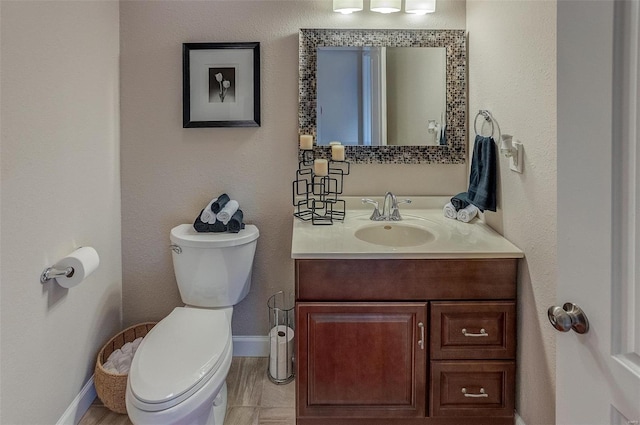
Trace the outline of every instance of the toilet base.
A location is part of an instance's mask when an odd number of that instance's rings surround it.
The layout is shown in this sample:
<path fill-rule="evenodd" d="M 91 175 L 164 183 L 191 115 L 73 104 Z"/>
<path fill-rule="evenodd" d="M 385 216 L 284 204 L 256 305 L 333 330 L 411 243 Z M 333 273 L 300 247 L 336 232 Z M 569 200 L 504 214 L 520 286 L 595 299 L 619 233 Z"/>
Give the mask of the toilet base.
<path fill-rule="evenodd" d="M 206 425 L 224 425 L 224 422 L 226 415 L 228 394 L 227 389 L 227 383 L 225 382 L 220 392 L 214 401 L 211 411 L 210 419 L 214 420 L 206 423 Z"/>

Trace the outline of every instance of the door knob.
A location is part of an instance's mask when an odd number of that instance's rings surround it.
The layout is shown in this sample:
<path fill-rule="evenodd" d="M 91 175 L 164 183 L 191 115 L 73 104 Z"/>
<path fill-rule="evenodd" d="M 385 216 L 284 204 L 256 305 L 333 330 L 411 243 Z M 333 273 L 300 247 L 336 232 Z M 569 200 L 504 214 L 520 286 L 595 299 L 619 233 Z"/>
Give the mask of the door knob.
<path fill-rule="evenodd" d="M 548 316 L 549 320 L 556 330 L 567 332 L 572 329 L 579 334 L 583 334 L 589 331 L 589 323 L 585 314 L 581 308 L 575 304 L 571 303 L 565 303 L 562 308 L 558 306 L 551 306 L 548 310 Z"/>

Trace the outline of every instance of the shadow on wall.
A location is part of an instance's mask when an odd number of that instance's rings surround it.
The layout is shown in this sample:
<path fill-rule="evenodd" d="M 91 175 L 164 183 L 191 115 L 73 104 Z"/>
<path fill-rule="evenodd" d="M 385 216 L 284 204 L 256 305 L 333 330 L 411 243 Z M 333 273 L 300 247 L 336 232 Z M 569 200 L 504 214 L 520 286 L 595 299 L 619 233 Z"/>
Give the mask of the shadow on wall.
<path fill-rule="evenodd" d="M 541 326 L 545 325 L 547 321 L 538 317 L 538 311 L 546 311 L 547 306 L 539 306 L 536 300 L 526 257 L 520 261 L 518 273 L 518 304 L 517 309 L 518 331 L 517 366 L 518 364 L 516 388 L 516 411 L 521 413 L 520 404 L 523 394 L 527 394 L 526 387 L 545 388 L 549 390 L 537 395 L 537 403 L 538 419 L 543 418 L 537 423 L 546 424 L 555 424 L 555 407 L 556 403 L 555 384 L 555 365 L 550 365 L 548 359 L 554 357 L 555 353 L 540 355 L 540 348 L 556 346 L 544 340 L 544 330 Z M 523 417 L 525 424 L 528 418 Z"/>

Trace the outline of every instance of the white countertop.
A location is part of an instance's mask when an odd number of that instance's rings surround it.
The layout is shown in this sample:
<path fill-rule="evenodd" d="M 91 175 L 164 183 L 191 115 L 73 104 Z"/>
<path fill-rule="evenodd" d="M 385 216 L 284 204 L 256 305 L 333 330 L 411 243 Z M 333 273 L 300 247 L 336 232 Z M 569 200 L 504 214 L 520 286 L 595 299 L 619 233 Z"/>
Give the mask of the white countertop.
<path fill-rule="evenodd" d="M 410 198 L 413 203 L 400 205 L 400 210 L 403 220 L 399 222 L 373 222 L 369 218 L 373 209 L 372 205 L 361 205 L 361 197 L 342 197 L 348 202 L 345 221 L 336 221 L 331 225 L 314 225 L 310 222 L 293 217 L 292 258 L 297 259 L 442 259 L 471 258 L 523 258 L 525 253 L 477 218 L 468 223 L 445 218 L 442 209 L 451 197 L 410 197 L 398 196 L 398 200 Z M 408 226 L 423 227 L 435 235 L 435 239 L 418 246 L 396 247 L 375 244 L 363 241 L 354 236 L 355 231 L 364 226 L 391 224 L 397 223 Z M 371 197 L 375 200 L 382 202 L 381 197 Z"/>

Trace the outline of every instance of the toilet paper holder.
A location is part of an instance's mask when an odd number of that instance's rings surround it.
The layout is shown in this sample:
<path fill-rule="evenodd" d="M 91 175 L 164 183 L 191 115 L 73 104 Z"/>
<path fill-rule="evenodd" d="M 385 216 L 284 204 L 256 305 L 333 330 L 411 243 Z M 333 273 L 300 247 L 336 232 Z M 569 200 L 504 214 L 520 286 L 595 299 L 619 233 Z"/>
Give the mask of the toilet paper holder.
<path fill-rule="evenodd" d="M 50 267 L 45 268 L 40 277 L 41 285 L 53 279 L 56 280 L 57 284 L 66 289 L 74 287 L 82 282 L 97 269 L 100 263 L 99 255 L 93 247 L 87 246 L 80 246 L 72 252 L 58 261 Z"/>
<path fill-rule="evenodd" d="M 75 271 L 73 267 L 68 267 L 64 269 L 58 269 L 54 267 L 49 267 L 45 269 L 42 273 L 40 277 L 40 282 L 43 284 L 49 281 L 58 277 L 71 277 Z"/>

